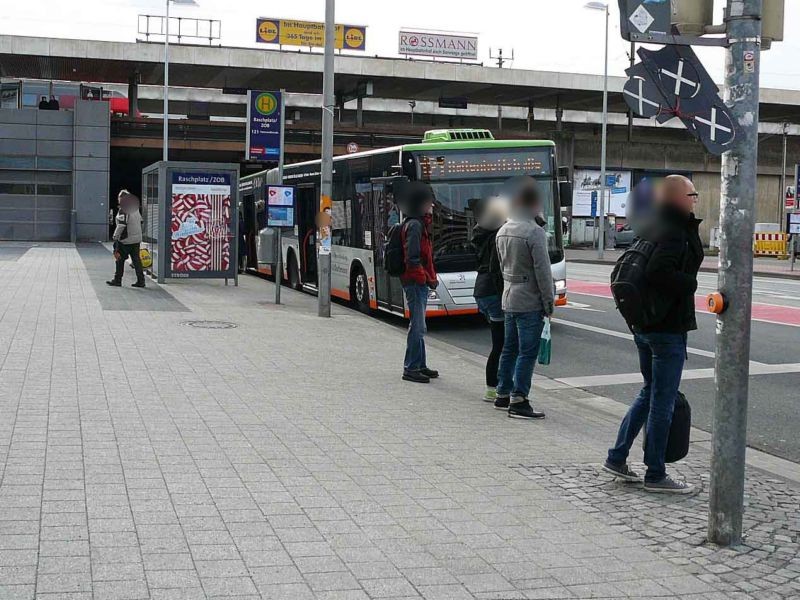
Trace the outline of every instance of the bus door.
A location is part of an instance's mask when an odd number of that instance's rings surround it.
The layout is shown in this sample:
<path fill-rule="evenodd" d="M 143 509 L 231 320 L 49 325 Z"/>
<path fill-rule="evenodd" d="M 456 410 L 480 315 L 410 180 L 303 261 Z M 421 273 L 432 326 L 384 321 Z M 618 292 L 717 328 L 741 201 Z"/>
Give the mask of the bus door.
<path fill-rule="evenodd" d="M 384 267 L 383 247 L 388 238 L 388 232 L 391 226 L 400 222 L 400 213 L 394 201 L 391 179 L 372 179 L 372 199 L 371 203 L 373 247 L 375 251 L 375 281 L 377 301 L 379 307 L 398 312 L 404 312 L 403 290 L 399 278 L 389 276 Z"/>
<path fill-rule="evenodd" d="M 257 262 L 256 241 L 258 233 L 257 228 L 257 222 L 255 202 L 255 192 L 251 190 L 242 194 L 241 209 L 243 226 L 243 231 L 240 231 L 240 237 L 239 244 L 244 243 L 245 248 L 244 253 L 246 260 L 246 268 L 250 268 L 257 269 L 258 265 Z"/>
<path fill-rule="evenodd" d="M 319 208 L 319 195 L 315 184 L 298 185 L 297 192 L 297 224 L 298 244 L 301 275 L 301 280 L 305 284 L 317 285 L 316 223 L 316 218 Z"/>

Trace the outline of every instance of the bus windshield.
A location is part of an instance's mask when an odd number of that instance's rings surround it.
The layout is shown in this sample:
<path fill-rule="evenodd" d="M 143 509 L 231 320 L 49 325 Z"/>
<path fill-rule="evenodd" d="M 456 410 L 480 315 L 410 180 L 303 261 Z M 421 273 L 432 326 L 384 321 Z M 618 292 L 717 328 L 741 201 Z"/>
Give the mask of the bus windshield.
<path fill-rule="evenodd" d="M 563 259 L 560 220 L 556 214 L 554 166 L 551 146 L 499 150 L 485 149 L 428 152 L 416 154 L 418 177 L 430 184 L 435 196 L 433 231 L 434 257 L 437 270 L 444 273 L 476 270 L 477 266 L 476 249 L 472 243 L 472 229 L 476 221 L 470 208 L 476 201 L 497 195 L 506 179 L 519 175 L 530 175 L 538 181 L 541 193 L 551 262 L 556 263 Z"/>

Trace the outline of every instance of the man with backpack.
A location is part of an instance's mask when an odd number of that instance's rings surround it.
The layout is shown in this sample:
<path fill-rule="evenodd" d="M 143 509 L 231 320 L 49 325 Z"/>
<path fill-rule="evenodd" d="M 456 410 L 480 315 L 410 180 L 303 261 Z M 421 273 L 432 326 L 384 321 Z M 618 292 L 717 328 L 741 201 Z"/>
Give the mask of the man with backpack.
<path fill-rule="evenodd" d="M 644 489 L 651 492 L 687 494 L 693 491 L 694 485 L 672 479 L 666 472 L 665 460 L 673 413 L 678 395 L 687 348 L 687 332 L 697 329 L 694 296 L 697 286 L 697 274 L 704 258 L 702 246 L 698 231 L 700 221 L 693 212 L 698 195 L 691 181 L 683 176 L 669 175 L 657 192 L 655 209 L 649 221 L 640 228 L 640 237 L 619 260 L 612 274 L 612 290 L 617 306 L 634 334 L 644 385 L 622 422 L 615 445 L 610 449 L 603 469 L 621 479 L 637 483 L 642 478 L 627 465 L 627 458 L 634 441 L 642 428 L 646 427 L 644 458 L 647 469 L 644 479 Z"/>
<path fill-rule="evenodd" d="M 402 224 L 394 227 L 390 234 L 387 251 L 387 271 L 397 270 L 403 287 L 409 314 L 409 327 L 402 380 L 418 383 L 429 383 L 431 379 L 439 377 L 439 373 L 427 366 L 424 336 L 426 332 L 425 316 L 429 291 L 438 287 L 438 279 L 434 264 L 430 232 L 432 220 L 433 194 L 431 187 L 422 182 L 409 182 L 399 190 L 398 205 L 404 216 Z M 399 263 L 399 256 L 403 256 L 401 265 L 390 267 L 390 263 Z"/>

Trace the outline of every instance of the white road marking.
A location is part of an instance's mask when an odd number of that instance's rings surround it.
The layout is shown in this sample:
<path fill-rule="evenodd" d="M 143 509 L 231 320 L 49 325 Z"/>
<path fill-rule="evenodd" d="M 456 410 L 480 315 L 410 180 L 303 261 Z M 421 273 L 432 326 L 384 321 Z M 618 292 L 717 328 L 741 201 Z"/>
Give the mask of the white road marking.
<path fill-rule="evenodd" d="M 568 308 L 590 312 L 607 312 L 599 309 L 591 308 L 591 305 L 575 302 L 570 301 L 561 308 Z"/>
<path fill-rule="evenodd" d="M 562 324 L 566 326 L 623 339 L 633 340 L 633 335 L 631 334 L 580 323 L 564 320 L 560 318 L 553 318 L 553 323 Z M 687 353 L 710 358 L 715 358 L 715 353 L 710 351 L 689 347 L 687 347 Z M 754 361 L 750 361 L 751 370 L 754 366 L 770 366 L 763 363 Z"/>
<path fill-rule="evenodd" d="M 557 382 L 572 387 L 582 388 L 632 384 L 640 384 L 643 380 L 640 372 L 630 373 L 573 377 L 553 379 Z M 751 363 L 749 375 L 764 375 L 800 373 L 800 363 L 776 364 Z M 682 380 L 714 379 L 714 368 L 683 370 Z"/>

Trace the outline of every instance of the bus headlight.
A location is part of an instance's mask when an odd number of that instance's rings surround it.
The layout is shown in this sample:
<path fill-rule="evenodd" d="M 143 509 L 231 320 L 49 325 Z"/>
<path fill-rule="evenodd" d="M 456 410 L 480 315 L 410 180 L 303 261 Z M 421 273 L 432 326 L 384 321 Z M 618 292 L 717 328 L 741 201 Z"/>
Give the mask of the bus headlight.
<path fill-rule="evenodd" d="M 557 295 L 561 295 L 561 294 L 565 293 L 567 287 L 566 282 L 566 280 L 556 280 L 555 283 L 555 290 Z"/>

